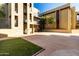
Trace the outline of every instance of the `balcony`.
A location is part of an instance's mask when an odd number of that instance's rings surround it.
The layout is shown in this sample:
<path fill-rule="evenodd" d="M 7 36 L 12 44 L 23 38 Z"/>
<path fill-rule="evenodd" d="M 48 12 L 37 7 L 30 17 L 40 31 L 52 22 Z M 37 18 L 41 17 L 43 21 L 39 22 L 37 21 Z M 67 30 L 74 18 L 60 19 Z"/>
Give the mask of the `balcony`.
<path fill-rule="evenodd" d="M 28 32 L 31 33 L 32 32 L 32 28 L 28 28 L 30 29 L 25 29 L 25 31 L 23 32 L 28 33 Z"/>
<path fill-rule="evenodd" d="M 38 21 L 32 21 L 34 22 L 30 22 L 30 24 L 38 25 Z"/>
<path fill-rule="evenodd" d="M 38 25 L 38 21 L 30 21 L 30 24 L 33 24 Z M 27 20 L 24 20 L 24 23 L 27 23 Z"/>

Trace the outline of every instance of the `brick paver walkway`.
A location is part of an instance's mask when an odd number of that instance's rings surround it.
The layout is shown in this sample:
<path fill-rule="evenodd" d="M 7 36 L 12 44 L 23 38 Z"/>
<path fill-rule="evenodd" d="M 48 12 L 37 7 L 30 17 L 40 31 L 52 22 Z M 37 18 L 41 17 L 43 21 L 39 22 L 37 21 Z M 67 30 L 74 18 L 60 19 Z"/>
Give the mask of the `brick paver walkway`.
<path fill-rule="evenodd" d="M 22 37 L 29 41 L 34 43 L 35 44 L 36 44 L 44 48 L 45 50 L 37 55 L 40 56 L 45 56 L 58 55 L 79 55 L 79 37 L 77 36 L 65 36 L 51 35 L 34 35 L 30 36 Z M 69 51 L 71 52 L 68 52 Z"/>

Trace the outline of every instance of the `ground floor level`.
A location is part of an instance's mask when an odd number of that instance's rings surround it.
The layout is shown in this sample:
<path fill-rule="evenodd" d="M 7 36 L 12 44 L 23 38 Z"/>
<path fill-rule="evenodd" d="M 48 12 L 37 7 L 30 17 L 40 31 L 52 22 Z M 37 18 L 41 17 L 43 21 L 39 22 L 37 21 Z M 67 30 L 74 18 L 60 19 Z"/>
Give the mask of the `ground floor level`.
<path fill-rule="evenodd" d="M 29 36 L 26 35 L 22 37 L 21 38 L 34 44 L 43 48 L 45 50 L 43 50 L 37 54 L 35 55 L 40 56 L 79 56 L 79 34 L 74 34 L 68 33 L 70 34 L 66 33 L 55 33 L 47 32 L 49 33 L 45 32 L 38 32 L 40 33 L 31 34 L 33 35 Z M 8 37 L 6 38 L 0 38 L 0 43 L 1 41 L 5 43 L 4 44 L 6 43 L 4 41 L 6 41 L 6 39 L 12 39 L 12 37 Z M 12 44 L 11 42 L 5 44 L 9 44 L 11 43 L 12 45 L 17 43 L 13 43 Z M 14 39 L 13 38 L 12 42 L 16 41 Z M 1 46 L 5 47 L 4 46 L 3 43 Z M 20 41 L 18 40 L 17 40 L 18 42 Z M 14 46 L 13 50 L 15 48 Z M 3 41 L 1 40 L 5 40 Z M 21 40 L 20 42 L 22 42 Z M 24 49 L 23 47 L 22 49 Z"/>
<path fill-rule="evenodd" d="M 22 31 L 18 29 L 0 29 L 0 35 L 4 36 L 13 37 L 20 37 L 27 36 L 36 35 L 40 34 L 38 35 L 42 34 L 40 33 L 48 35 L 52 34 L 56 35 L 54 34 L 59 35 L 77 35 L 78 37 L 79 33 L 79 29 L 74 29 L 70 31 L 72 32 L 68 32 L 67 30 L 58 29 L 54 29 L 50 31 L 45 32 L 47 31 L 39 32 L 37 31 L 29 33 L 30 34 L 25 33 Z M 30 32 L 32 30 L 31 28 Z M 35 28 L 34 27 L 34 29 L 35 29 Z M 26 31 L 27 31 L 27 30 L 26 29 Z"/>

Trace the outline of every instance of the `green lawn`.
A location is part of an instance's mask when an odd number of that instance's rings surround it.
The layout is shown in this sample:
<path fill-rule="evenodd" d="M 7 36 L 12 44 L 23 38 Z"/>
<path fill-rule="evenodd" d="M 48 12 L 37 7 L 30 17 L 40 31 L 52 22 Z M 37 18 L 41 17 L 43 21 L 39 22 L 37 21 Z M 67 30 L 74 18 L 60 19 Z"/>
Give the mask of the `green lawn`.
<path fill-rule="evenodd" d="M 21 38 L 14 38 L 12 39 L 4 40 L 0 41 L 0 55 L 5 56 L 30 56 L 42 49 L 42 48 L 32 43 L 25 40 Z"/>

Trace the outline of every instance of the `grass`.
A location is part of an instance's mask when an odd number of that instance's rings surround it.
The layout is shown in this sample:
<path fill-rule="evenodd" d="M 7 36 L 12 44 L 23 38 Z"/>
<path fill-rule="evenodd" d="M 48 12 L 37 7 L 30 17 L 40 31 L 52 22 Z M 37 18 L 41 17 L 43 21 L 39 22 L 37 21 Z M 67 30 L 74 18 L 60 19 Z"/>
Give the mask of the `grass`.
<path fill-rule="evenodd" d="M 12 38 L 14 39 L 9 39 L 0 41 L 0 56 L 30 56 L 34 54 L 40 50 L 42 49 L 42 48 L 32 43 L 25 40 L 21 38 Z"/>

